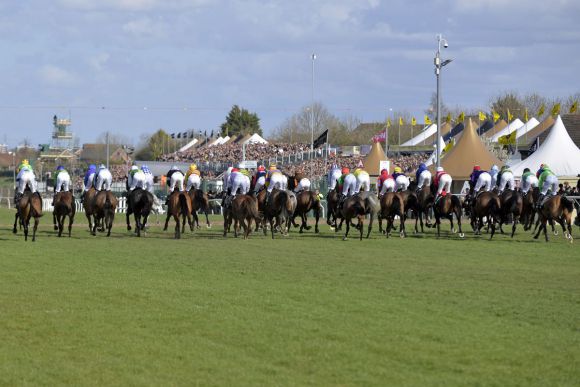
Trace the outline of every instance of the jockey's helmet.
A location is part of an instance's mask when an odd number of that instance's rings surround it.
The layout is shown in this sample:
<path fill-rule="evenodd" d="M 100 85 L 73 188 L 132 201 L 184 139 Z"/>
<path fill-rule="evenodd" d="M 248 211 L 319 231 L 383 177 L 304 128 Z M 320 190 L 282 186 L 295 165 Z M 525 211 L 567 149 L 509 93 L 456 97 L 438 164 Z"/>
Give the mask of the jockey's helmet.
<path fill-rule="evenodd" d="M 262 165 L 260 165 L 257 170 L 261 172 L 265 171 L 265 167 Z"/>
<path fill-rule="evenodd" d="M 504 171 L 508 170 L 509 168 L 509 166 L 507 165 L 503 165 L 505 166 L 502 166 L 501 170 Z"/>
<path fill-rule="evenodd" d="M 193 171 L 197 169 L 197 165 L 195 163 L 191 163 L 193 164 L 190 164 L 189 168 L 192 172 Z"/>
<path fill-rule="evenodd" d="M 381 171 L 381 175 L 388 175 L 388 170 L 386 169 L 382 169 Z"/>
<path fill-rule="evenodd" d="M 341 171 L 344 176 L 344 174 L 348 174 L 350 173 L 350 169 L 346 167 L 343 167 Z"/>
<path fill-rule="evenodd" d="M 29 165 L 29 160 L 27 159 L 23 159 L 22 162 L 23 165 Z"/>
<path fill-rule="evenodd" d="M 493 171 L 498 171 L 499 169 L 497 165 L 493 165 L 491 169 Z"/>
<path fill-rule="evenodd" d="M 141 168 L 144 173 L 150 173 L 150 171 L 147 165 L 142 165 L 142 167 Z"/>
<path fill-rule="evenodd" d="M 531 172 L 530 171 L 530 169 L 529 168 L 525 168 L 523 171 L 523 173 Z"/>
<path fill-rule="evenodd" d="M 482 168 L 478 165 L 475 165 L 473 169 L 473 171 L 480 171 L 481 169 Z"/>
<path fill-rule="evenodd" d="M 278 169 L 277 168 L 276 164 L 272 164 L 269 166 L 269 170 L 273 171 L 274 170 Z"/>
<path fill-rule="evenodd" d="M 427 167 L 425 163 L 421 163 L 419 167 L 419 168 L 424 169 L 428 168 Z"/>
<path fill-rule="evenodd" d="M 106 166 L 104 164 L 100 164 L 99 169 L 106 169 Z"/>
<path fill-rule="evenodd" d="M 96 165 L 94 164 L 90 164 L 88 168 L 90 170 L 94 170 L 96 169 Z"/>
<path fill-rule="evenodd" d="M 402 169 L 401 168 L 397 166 L 397 167 L 394 168 L 394 172 L 397 173 L 402 173 Z"/>
<path fill-rule="evenodd" d="M 331 167 L 332 170 L 336 169 L 340 169 L 338 165 L 337 164 L 333 164 Z"/>
<path fill-rule="evenodd" d="M 171 170 L 178 170 L 179 168 L 175 165 L 174 164 L 171 168 Z"/>
<path fill-rule="evenodd" d="M 437 170 L 435 171 L 440 172 L 444 172 L 444 168 L 442 167 L 437 167 Z"/>
<path fill-rule="evenodd" d="M 57 170 L 64 170 L 65 169 L 64 166 L 60 165 L 57 167 Z"/>
<path fill-rule="evenodd" d="M 136 165 L 132 165 L 131 168 L 131 170 L 137 170 L 140 168 Z"/>

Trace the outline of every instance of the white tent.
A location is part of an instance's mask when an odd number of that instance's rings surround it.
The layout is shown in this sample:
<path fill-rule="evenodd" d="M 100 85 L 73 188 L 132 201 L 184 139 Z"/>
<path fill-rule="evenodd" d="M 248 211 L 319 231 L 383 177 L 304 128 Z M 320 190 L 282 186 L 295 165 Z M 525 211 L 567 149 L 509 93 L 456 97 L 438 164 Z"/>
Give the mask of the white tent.
<path fill-rule="evenodd" d="M 427 139 L 435 133 L 437 132 L 437 126 L 436 124 L 432 124 L 424 129 L 423 131 L 416 136 L 402 144 L 401 146 L 414 146 L 418 144 Z"/>
<path fill-rule="evenodd" d="M 177 151 L 182 152 L 183 152 L 189 149 L 199 142 L 197 139 L 194 139 L 182 147 Z"/>
<path fill-rule="evenodd" d="M 230 140 L 230 136 L 220 137 L 222 136 L 220 136 L 213 145 L 221 145 L 225 143 Z"/>
<path fill-rule="evenodd" d="M 437 148 L 437 144 L 433 145 L 435 149 L 431 155 L 425 163 L 428 167 L 436 162 Z M 446 145 L 442 137 L 440 137 L 440 153 L 442 152 Z"/>
<path fill-rule="evenodd" d="M 523 136 L 528 132 L 534 128 L 541 123 L 535 118 L 533 117 L 521 127 L 517 130 L 516 138 L 519 138 Z"/>
<path fill-rule="evenodd" d="M 221 144 L 221 141 L 223 141 L 223 137 L 219 136 L 218 138 L 212 141 L 208 144 L 208 148 L 209 147 L 215 146 Z"/>
<path fill-rule="evenodd" d="M 499 137 L 505 135 L 511 134 L 514 130 L 521 128 L 525 124 L 518 118 L 515 119 L 515 120 L 511 122 L 508 126 L 494 134 L 491 139 L 491 142 L 498 142 Z"/>
<path fill-rule="evenodd" d="M 244 141 L 243 144 L 251 144 L 256 143 L 263 144 L 267 144 L 268 142 L 259 135 L 256 133 L 254 133 L 251 137 Z"/>
<path fill-rule="evenodd" d="M 541 146 L 532 154 L 529 157 L 513 166 L 511 169 L 515 176 L 521 176 L 525 168 L 529 168 L 533 171 L 537 170 L 542 163 L 546 163 L 557 176 L 576 176 L 580 171 L 580 150 L 570 137 L 562 121 L 560 116 L 558 116 L 550 132 Z"/>

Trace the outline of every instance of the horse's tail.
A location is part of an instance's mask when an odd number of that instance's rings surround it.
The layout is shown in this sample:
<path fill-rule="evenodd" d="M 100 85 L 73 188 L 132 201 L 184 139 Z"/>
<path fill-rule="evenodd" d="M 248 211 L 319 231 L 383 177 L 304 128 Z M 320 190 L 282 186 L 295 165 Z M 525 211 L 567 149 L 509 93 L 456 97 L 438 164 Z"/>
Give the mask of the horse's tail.
<path fill-rule="evenodd" d="M 572 213 L 574 209 L 574 202 L 567 197 L 566 195 L 562 195 L 561 197 L 561 201 L 563 208 L 567 210 L 570 213 Z"/>
<path fill-rule="evenodd" d="M 498 204 L 499 198 L 492 197 L 490 201 L 489 200 L 488 211 L 488 215 L 489 217 L 493 217 L 495 219 L 500 210 L 500 206 Z"/>
<path fill-rule="evenodd" d="M 189 213 L 189 209 L 187 201 L 187 199 L 184 194 L 182 194 L 180 193 L 178 197 L 180 208 L 181 214 L 187 217 L 188 213 Z"/>
<path fill-rule="evenodd" d="M 109 212 L 113 210 L 113 206 L 109 196 L 107 193 L 105 196 L 106 197 L 105 200 L 104 207 L 103 207 L 106 212 Z"/>
<path fill-rule="evenodd" d="M 391 204 L 393 212 L 397 212 L 401 215 L 399 216 L 403 216 L 403 212 L 402 214 L 403 208 L 403 199 L 397 194 L 396 193 L 393 197 L 393 200 Z"/>
<path fill-rule="evenodd" d="M 461 202 L 459 198 L 457 196 L 453 195 L 451 197 L 451 202 L 454 208 L 454 211 L 458 217 L 461 217 L 463 212 Z"/>
<path fill-rule="evenodd" d="M 260 219 L 260 215 L 258 209 L 258 201 L 252 198 L 254 200 L 248 200 L 245 202 L 246 210 L 248 215 L 256 220 L 256 222 Z"/>

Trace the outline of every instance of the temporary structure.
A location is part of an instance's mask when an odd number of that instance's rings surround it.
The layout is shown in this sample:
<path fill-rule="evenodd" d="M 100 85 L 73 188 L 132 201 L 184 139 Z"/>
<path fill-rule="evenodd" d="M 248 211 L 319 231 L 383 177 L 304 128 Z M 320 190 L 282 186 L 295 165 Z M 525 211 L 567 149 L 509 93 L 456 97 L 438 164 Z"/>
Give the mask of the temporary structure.
<path fill-rule="evenodd" d="M 491 137 L 491 141 L 494 142 L 498 142 L 499 137 L 505 135 L 511 134 L 514 130 L 521 128 L 525 124 L 518 118 L 517 118 L 504 128 L 498 131 Z"/>
<path fill-rule="evenodd" d="M 268 142 L 259 135 L 260 134 L 255 133 L 254 134 L 244 141 L 241 141 L 242 144 L 251 144 L 256 143 L 263 144 L 267 144 Z"/>
<path fill-rule="evenodd" d="M 564 125 L 560 116 L 558 116 L 548 136 L 538 150 L 522 161 L 510 168 L 515 176 L 521 176 L 525 168 L 530 168 L 533 172 L 543 163 L 548 164 L 553 172 L 559 176 L 576 176 L 580 171 L 580 150 L 574 143 L 570 137 Z"/>
<path fill-rule="evenodd" d="M 424 145 L 431 145 L 437 142 L 437 135 L 436 131 L 433 135 L 425 139 L 421 144 Z M 445 136 L 452 128 L 451 124 L 447 122 L 445 122 L 441 127 L 441 136 Z"/>
<path fill-rule="evenodd" d="M 364 166 L 366 171 L 371 175 L 379 176 L 380 172 L 380 162 L 388 159 L 380 143 L 381 142 L 375 142 L 372 147 L 369 153 L 366 157 L 364 161 Z M 389 168 L 389 172 L 392 172 L 393 167 L 391 165 Z"/>
<path fill-rule="evenodd" d="M 183 152 L 189 149 L 195 145 L 199 142 L 197 138 L 196 140 L 195 137 L 193 140 L 189 142 L 185 145 L 181 147 L 178 151 L 181 152 Z"/>
<path fill-rule="evenodd" d="M 553 117 L 552 116 L 548 116 L 548 117 L 535 127 L 527 132 L 524 136 L 527 140 L 526 142 L 527 144 L 531 144 L 535 139 L 537 137 L 550 128 L 554 125 L 555 121 Z"/>
<path fill-rule="evenodd" d="M 465 126 L 463 122 L 459 122 L 446 134 L 445 135 L 441 134 L 445 142 L 452 138 L 457 136 L 463 131 Z M 457 139 L 459 138 L 458 136 Z"/>
<path fill-rule="evenodd" d="M 442 167 L 456 180 L 468 180 L 474 165 L 478 165 L 483 169 L 490 169 L 493 164 L 501 164 L 500 160 L 488 150 L 477 134 L 471 118 L 467 120 L 466 126 L 461 137 L 453 148 L 442 158 L 441 163 Z"/>
<path fill-rule="evenodd" d="M 433 124 L 428 126 L 421 132 L 416 136 L 402 144 L 401 146 L 413 146 L 422 144 L 422 142 L 433 135 L 437 130 L 437 124 Z"/>
<path fill-rule="evenodd" d="M 533 129 L 541 123 L 535 118 L 533 117 L 521 127 L 517 130 L 516 138 L 520 138 Z"/>
<path fill-rule="evenodd" d="M 498 121 L 492 128 L 484 133 L 484 136 L 488 138 L 489 138 L 493 137 L 496 133 L 504 129 L 507 125 L 506 121 L 502 120 Z"/>
<path fill-rule="evenodd" d="M 436 162 L 437 148 L 436 150 L 437 146 L 435 143 L 434 148 L 435 148 L 433 152 L 430 156 L 425 163 L 428 167 Z M 442 136 L 440 139 L 440 152 L 442 152 L 445 146 L 445 141 L 444 143 Z"/>

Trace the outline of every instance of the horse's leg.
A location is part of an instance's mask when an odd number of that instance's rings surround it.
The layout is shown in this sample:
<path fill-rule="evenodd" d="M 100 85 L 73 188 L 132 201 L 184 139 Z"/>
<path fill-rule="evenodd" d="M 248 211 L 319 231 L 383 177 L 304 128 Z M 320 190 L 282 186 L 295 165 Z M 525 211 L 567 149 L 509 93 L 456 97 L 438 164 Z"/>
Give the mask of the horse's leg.
<path fill-rule="evenodd" d="M 495 225 L 496 221 L 495 216 L 491 215 L 489 216 L 489 220 L 488 222 L 491 228 L 491 233 L 490 240 L 492 239 L 494 235 L 496 230 L 496 226 Z"/>
<path fill-rule="evenodd" d="M 369 220 L 369 224 L 368 226 L 366 238 L 368 239 L 370 235 L 372 229 L 374 218 L 374 214 L 372 211 L 370 214 Z"/>
<path fill-rule="evenodd" d="M 400 236 L 401 238 L 405 238 L 406 236 L 405 221 L 405 216 L 403 213 L 400 217 L 400 219 L 401 223 L 399 228 L 400 230 Z"/>
<path fill-rule="evenodd" d="M 17 222 L 19 219 L 19 217 L 18 210 L 15 215 L 14 222 L 13 233 L 16 234 L 17 232 Z"/>
<path fill-rule="evenodd" d="M 176 225 L 175 226 L 174 238 L 176 239 L 180 239 L 181 235 L 180 233 L 181 229 L 180 224 L 180 220 L 179 216 L 174 214 L 173 217 L 175 221 Z"/>
<path fill-rule="evenodd" d="M 238 237 L 239 223 L 238 219 L 234 218 L 233 224 L 234 232 L 234 237 L 236 238 Z"/>
<path fill-rule="evenodd" d="M 346 241 L 350 230 L 350 227 L 351 219 L 346 218 L 346 230 L 345 234 L 343 238 L 343 241 Z"/>
<path fill-rule="evenodd" d="M 211 226 L 208 215 L 208 209 L 206 208 L 205 207 L 204 212 L 205 215 L 207 228 L 211 228 Z"/>
<path fill-rule="evenodd" d="M 364 224 L 363 219 L 364 221 L 364 215 L 360 216 L 358 216 L 359 222 L 358 221 L 358 226 L 360 234 L 359 238 L 362 242 L 364 230 Z"/>
<path fill-rule="evenodd" d="M 69 216 L 68 233 L 69 238 L 71 237 L 72 231 L 72 227 L 74 220 L 74 214 L 70 214 L 69 212 Z"/>
<path fill-rule="evenodd" d="M 57 222 L 57 218 L 53 209 L 53 228 L 55 231 L 59 229 L 58 226 Z"/>
<path fill-rule="evenodd" d="M 515 234 L 516 229 L 519 218 L 519 216 L 515 216 L 514 214 L 512 229 L 511 238 L 513 238 Z"/>
<path fill-rule="evenodd" d="M 34 242 L 36 237 L 36 233 L 38 226 L 39 222 L 39 218 L 38 217 L 34 217 L 34 221 L 33 232 L 32 241 Z"/>
<path fill-rule="evenodd" d="M 137 236 L 140 237 L 141 235 L 142 224 L 141 223 L 141 214 L 140 212 L 136 212 L 134 218 L 135 216 L 136 230 Z"/>
<path fill-rule="evenodd" d="M 58 234 L 57 232 L 58 237 L 61 237 L 63 232 L 65 215 L 64 214 L 60 214 L 57 216 L 54 215 L 54 213 L 53 213 L 53 217 L 56 222 L 55 226 L 58 231 Z"/>
<path fill-rule="evenodd" d="M 459 236 L 460 238 L 464 238 L 464 234 L 462 230 L 461 220 L 460 211 L 458 210 L 456 210 L 455 213 L 457 219 L 457 223 L 459 232 Z"/>
<path fill-rule="evenodd" d="M 271 230 L 271 236 L 273 240 L 274 238 L 274 218 L 271 216 L 269 219 L 270 226 Z"/>
<path fill-rule="evenodd" d="M 167 231 L 168 227 L 168 223 L 171 217 L 172 216 L 171 211 L 170 212 L 168 208 L 167 215 L 165 223 L 163 230 L 163 231 Z"/>
<path fill-rule="evenodd" d="M 339 231 L 340 230 L 341 230 L 343 222 L 344 222 L 344 218 L 341 218 L 340 223 L 339 222 L 338 226 L 335 227 L 335 232 Z"/>
<path fill-rule="evenodd" d="M 456 233 L 456 231 L 454 227 L 453 218 L 453 214 L 449 214 L 448 217 L 448 218 L 450 222 L 450 227 L 451 227 L 450 229 L 452 233 Z"/>
<path fill-rule="evenodd" d="M 132 212 L 130 208 L 128 208 L 126 212 L 126 218 L 127 230 L 130 231 L 131 229 L 130 218 L 131 212 Z M 135 212 L 135 219 L 137 215 Z"/>
<path fill-rule="evenodd" d="M 439 217 L 436 213 L 435 217 L 437 232 L 437 236 L 439 239 L 440 235 L 440 215 Z"/>

